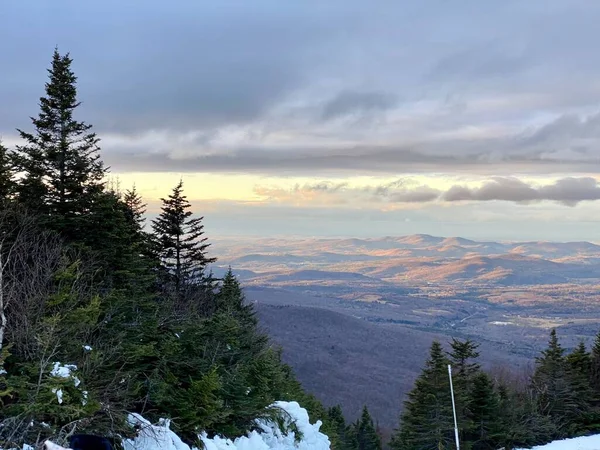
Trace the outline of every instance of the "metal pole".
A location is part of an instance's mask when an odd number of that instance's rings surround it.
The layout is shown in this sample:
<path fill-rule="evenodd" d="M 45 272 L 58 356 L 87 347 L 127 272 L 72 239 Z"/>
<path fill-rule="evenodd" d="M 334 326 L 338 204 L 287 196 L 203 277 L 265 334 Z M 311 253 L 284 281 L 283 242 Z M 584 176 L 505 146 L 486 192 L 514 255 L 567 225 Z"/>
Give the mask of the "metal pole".
<path fill-rule="evenodd" d="M 459 437 L 457 421 L 455 402 L 453 389 L 452 374 L 451 365 L 448 365 L 448 369 L 450 385 L 451 394 L 453 411 L 454 423 L 454 427 L 456 446 L 456 450 L 460 450 Z"/>

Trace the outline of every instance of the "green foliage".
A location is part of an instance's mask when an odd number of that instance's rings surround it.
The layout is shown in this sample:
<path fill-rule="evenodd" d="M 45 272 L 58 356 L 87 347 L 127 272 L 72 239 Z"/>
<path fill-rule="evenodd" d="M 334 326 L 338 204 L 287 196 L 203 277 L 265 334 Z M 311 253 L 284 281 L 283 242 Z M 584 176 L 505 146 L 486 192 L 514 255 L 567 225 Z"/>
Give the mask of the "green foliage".
<path fill-rule="evenodd" d="M 357 434 L 358 450 L 381 450 L 382 446 L 381 441 L 367 407 L 364 406 L 358 426 Z"/>
<path fill-rule="evenodd" d="M 441 345 L 438 341 L 434 341 L 430 350 L 430 355 L 421 374 L 415 382 L 415 386 L 408 396 L 401 419 L 400 429 L 392 436 L 391 447 L 398 450 L 411 449 L 421 449 L 448 448 L 453 443 L 453 419 L 447 366 L 449 362 L 445 355 Z"/>
<path fill-rule="evenodd" d="M 11 198 L 14 190 L 14 172 L 12 159 L 8 150 L 0 140 L 0 202 L 3 202 Z"/>
<path fill-rule="evenodd" d="M 480 373 L 481 367 L 476 361 L 479 355 L 477 350 L 479 345 L 468 339 L 464 341 L 453 339 L 450 345 L 452 350 L 448 353 L 449 361 L 452 367 L 453 383 L 457 417 L 457 421 L 460 433 L 461 440 L 469 442 L 473 439 L 473 435 L 477 434 L 474 429 L 476 425 L 474 414 L 472 410 L 475 384 L 475 380 Z"/>
<path fill-rule="evenodd" d="M 55 49 L 51 67 L 48 71 L 49 79 L 45 86 L 46 96 L 40 99 L 40 112 L 37 118 L 31 118 L 35 131 L 31 133 L 19 130 L 20 135 L 27 145 L 18 146 L 14 155 L 15 167 L 23 176 L 17 183 L 16 190 L 20 201 L 39 212 L 47 219 L 47 225 L 69 239 L 75 240 L 82 237 L 84 233 L 80 221 L 90 209 L 96 196 L 103 188 L 103 178 L 106 172 L 99 156 L 98 138 L 90 130 L 92 126 L 74 119 L 74 112 L 79 105 L 77 98 L 76 78 L 71 69 L 72 60 L 68 54 L 62 55 Z"/>
<path fill-rule="evenodd" d="M 472 443 L 473 450 L 496 448 L 502 435 L 503 430 L 498 413 L 500 400 L 499 396 L 495 389 L 492 381 L 486 373 L 482 372 L 478 372 L 473 378 L 469 399 L 470 427 L 468 431 L 468 441 Z"/>
<path fill-rule="evenodd" d="M 562 437 L 566 435 L 568 428 L 577 415 L 577 411 L 580 407 L 580 401 L 576 396 L 563 348 L 558 341 L 556 330 L 552 329 L 547 348 L 536 361 L 536 369 L 532 379 L 532 384 L 537 397 L 538 410 L 541 414 L 549 417 L 556 426 L 555 437 Z"/>
<path fill-rule="evenodd" d="M 183 192 L 183 183 L 181 180 L 169 197 L 161 199 L 163 203 L 160 215 L 152 222 L 157 254 L 162 264 L 165 276 L 172 286 L 177 297 L 182 297 L 186 286 L 190 284 L 194 285 L 201 281 L 206 265 L 217 260 L 207 256 L 208 243 L 204 233 L 202 221 L 203 217 L 193 217 L 190 204 Z"/>
<path fill-rule="evenodd" d="M 0 145 L 0 198 L 4 207 L 0 216 L 1 261 L 7 263 L 0 279 L 1 309 L 8 317 L 0 347 L 0 444 L 15 447 L 52 436 L 59 441 L 74 431 L 126 436 L 132 432 L 126 423 L 127 412 L 139 412 L 151 419 L 171 417 L 174 429 L 192 441 L 201 430 L 230 436 L 243 434 L 255 427 L 255 418 L 278 418 L 282 412 L 268 406 L 277 400 L 297 400 L 336 442 L 336 430 L 345 428 L 332 420 L 317 398 L 306 394 L 265 334 L 259 330 L 255 310 L 245 300 L 241 287 L 230 269 L 220 285 L 204 269 L 216 259 L 207 256 L 208 243 L 200 217 L 194 217 L 180 182 L 163 204 L 161 215 L 152 223 L 152 235 L 144 231 L 145 204 L 135 188 L 121 194 L 105 186 L 106 170 L 99 156 L 99 140 L 88 124 L 76 120 L 78 98 L 71 57 L 55 51 L 37 118 L 32 118 L 33 132 L 19 131 L 23 143 L 10 152 Z M 54 370 L 64 365 L 71 367 L 72 376 L 64 376 Z"/>

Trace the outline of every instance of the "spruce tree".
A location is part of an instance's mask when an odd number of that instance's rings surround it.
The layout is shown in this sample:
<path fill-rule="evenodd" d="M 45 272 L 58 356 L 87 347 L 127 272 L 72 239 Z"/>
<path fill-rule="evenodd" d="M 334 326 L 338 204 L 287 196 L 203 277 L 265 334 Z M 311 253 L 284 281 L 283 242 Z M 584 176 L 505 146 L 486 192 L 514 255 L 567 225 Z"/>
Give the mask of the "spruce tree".
<path fill-rule="evenodd" d="M 592 410 L 593 404 L 593 390 L 590 382 L 591 378 L 591 358 L 590 354 L 587 350 L 584 342 L 580 341 L 577 347 L 570 353 L 566 356 L 567 372 L 573 393 L 573 400 L 575 404 L 575 412 L 576 417 L 570 422 L 570 430 L 574 433 L 598 429 L 600 416 Z"/>
<path fill-rule="evenodd" d="M 8 150 L 0 140 L 0 202 L 8 200 L 11 196 L 14 190 L 13 169 L 12 159 Z"/>
<path fill-rule="evenodd" d="M 394 433 L 390 446 L 395 450 L 416 450 L 441 449 L 450 447 L 454 440 L 452 407 L 447 367 L 449 361 L 446 357 L 439 341 L 434 341 L 430 350 L 430 355 L 421 374 L 415 382 L 415 386 L 408 396 L 400 422 L 400 428 Z"/>
<path fill-rule="evenodd" d="M 598 332 L 595 338 L 594 343 L 591 350 L 590 359 L 590 382 L 592 389 L 594 393 L 594 403 L 600 406 L 600 332 Z"/>
<path fill-rule="evenodd" d="M 194 217 L 190 210 L 191 206 L 183 192 L 183 183 L 181 180 L 168 198 L 162 198 L 163 205 L 160 215 L 151 223 L 157 247 L 157 252 L 167 276 L 172 282 L 177 297 L 182 297 L 186 285 L 195 285 L 199 283 L 204 275 L 205 267 L 216 260 L 207 256 L 207 250 L 210 245 L 204 235 L 203 217 Z"/>
<path fill-rule="evenodd" d="M 331 425 L 337 438 L 335 442 L 332 442 L 332 448 L 339 450 L 357 450 L 357 446 L 355 445 L 355 441 L 350 441 L 347 431 L 347 425 L 340 405 L 335 405 L 337 406 L 330 407 L 327 412 L 328 418 Z"/>
<path fill-rule="evenodd" d="M 467 436 L 467 440 L 472 446 L 473 450 L 484 450 L 492 448 L 498 448 L 502 435 L 502 425 L 498 414 L 499 410 L 499 399 L 492 382 L 489 376 L 483 372 L 479 372 L 474 376 L 472 389 L 470 397 L 469 411 L 472 425 Z"/>
<path fill-rule="evenodd" d="M 17 185 L 18 198 L 22 203 L 48 217 L 48 224 L 68 238 L 80 238 L 83 231 L 80 221 L 93 207 L 98 194 L 103 190 L 103 179 L 106 171 L 100 159 L 98 144 L 99 140 L 91 130 L 91 126 L 74 118 L 75 111 L 80 104 L 77 98 L 76 77 L 71 69 L 72 60 L 68 54 L 62 55 L 55 49 L 49 75 L 49 80 L 45 85 L 46 96 L 40 99 L 40 112 L 37 118 L 31 118 L 35 131 L 31 133 L 18 130 L 26 144 L 16 148 L 14 159 L 17 170 L 22 176 Z"/>
<path fill-rule="evenodd" d="M 563 437 L 569 424 L 574 418 L 578 407 L 569 375 L 566 359 L 564 355 L 565 351 L 558 341 L 556 330 L 552 329 L 548 346 L 536 360 L 536 369 L 531 381 L 537 396 L 538 407 L 541 414 L 550 417 L 556 426 L 556 437 Z"/>
<path fill-rule="evenodd" d="M 451 351 L 447 353 L 452 367 L 453 383 L 458 425 L 461 435 L 462 440 L 467 439 L 475 425 L 470 408 L 473 395 L 474 381 L 481 371 L 480 365 L 476 361 L 479 355 L 477 349 L 480 345 L 469 339 L 463 341 L 452 338 L 451 347 Z"/>
<path fill-rule="evenodd" d="M 134 185 L 132 189 L 126 190 L 123 196 L 123 201 L 127 207 L 129 216 L 129 219 L 131 223 L 136 225 L 138 230 L 141 231 L 143 230 L 145 222 L 145 216 L 147 204 L 143 200 L 141 196 Z"/>
<path fill-rule="evenodd" d="M 359 423 L 357 436 L 358 442 L 358 450 L 381 450 L 381 440 L 378 434 L 370 414 L 366 405 L 363 408 Z"/>

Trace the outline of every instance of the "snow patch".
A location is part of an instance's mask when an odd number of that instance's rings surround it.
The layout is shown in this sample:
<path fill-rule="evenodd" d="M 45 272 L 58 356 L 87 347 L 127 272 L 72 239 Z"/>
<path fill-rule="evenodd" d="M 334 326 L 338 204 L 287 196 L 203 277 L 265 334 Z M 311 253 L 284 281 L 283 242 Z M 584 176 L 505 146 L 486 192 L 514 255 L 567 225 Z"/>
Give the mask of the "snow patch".
<path fill-rule="evenodd" d="M 44 449 L 47 450 L 71 450 L 54 443 L 49 440 L 46 440 L 44 444 Z M 27 445 L 23 445 L 23 450 L 34 450 L 33 447 Z M 30 449 L 25 449 L 27 447 Z"/>
<path fill-rule="evenodd" d="M 595 450 L 600 449 L 600 435 L 594 435 L 588 436 L 554 441 L 545 445 L 532 447 L 532 450 Z M 526 450 L 524 449 L 515 449 L 518 450 Z"/>
<path fill-rule="evenodd" d="M 56 394 L 59 405 L 63 403 L 63 393 L 62 389 L 57 388 L 54 388 L 53 387 L 52 392 Z"/>
<path fill-rule="evenodd" d="M 64 365 L 59 362 L 55 362 L 53 368 L 50 375 L 62 378 L 67 378 L 71 377 L 72 372 L 76 370 L 77 370 L 77 366 L 68 364 Z"/>
<path fill-rule="evenodd" d="M 234 440 L 224 438 L 217 436 L 210 438 L 204 433 L 199 436 L 206 450 L 329 450 L 330 444 L 328 437 L 319 431 L 322 424 L 319 420 L 314 424 L 310 423 L 308 413 L 296 402 L 276 402 L 273 406 L 282 409 L 285 415 L 285 424 L 290 425 L 293 421 L 302 439 L 297 440 L 294 431 L 284 432 L 274 423 L 270 421 L 258 420 L 257 425 L 263 432 L 254 431 L 245 436 L 239 437 Z M 156 426 L 152 424 L 138 414 L 130 414 L 129 423 L 133 426 L 138 426 L 140 430 L 136 438 L 123 441 L 124 450 L 193 450 L 178 437 L 175 433 L 170 430 L 170 420 L 162 418 Z"/>

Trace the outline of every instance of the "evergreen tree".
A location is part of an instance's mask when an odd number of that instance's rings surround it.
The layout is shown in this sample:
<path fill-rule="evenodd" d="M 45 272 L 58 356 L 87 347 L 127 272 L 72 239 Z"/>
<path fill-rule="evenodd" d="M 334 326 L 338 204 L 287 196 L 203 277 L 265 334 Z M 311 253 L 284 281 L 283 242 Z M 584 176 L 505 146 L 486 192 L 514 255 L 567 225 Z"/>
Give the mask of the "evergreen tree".
<path fill-rule="evenodd" d="M 346 434 L 345 444 L 347 449 L 354 450 L 358 450 L 359 446 L 359 442 L 358 437 L 359 432 L 360 420 L 349 424 L 346 429 L 345 436 Z"/>
<path fill-rule="evenodd" d="M 347 427 L 343 413 L 340 405 L 336 405 L 328 409 L 327 414 L 332 427 L 335 431 L 335 434 L 337 438 L 335 442 L 332 442 L 332 447 L 336 450 L 357 450 L 357 444 L 356 440 L 351 440 L 347 432 L 348 427 Z"/>
<path fill-rule="evenodd" d="M 453 384 L 458 426 L 460 433 L 461 440 L 467 440 L 475 424 L 470 408 L 472 404 L 474 381 L 481 371 L 480 365 L 475 361 L 479 354 L 477 350 L 480 345 L 469 339 L 463 341 L 452 338 L 451 346 L 451 350 L 448 354 L 452 368 Z"/>
<path fill-rule="evenodd" d="M 230 267 L 223 279 L 219 291 L 215 297 L 217 312 L 225 312 L 231 315 L 235 315 L 247 323 L 256 326 L 258 322 L 255 316 L 255 311 L 251 304 L 246 303 L 242 289 L 239 282 Z"/>
<path fill-rule="evenodd" d="M 192 218 L 193 214 L 190 210 L 191 206 L 183 192 L 183 184 L 181 180 L 167 199 L 162 198 L 163 205 L 161 214 L 153 221 L 152 226 L 157 246 L 157 251 L 166 273 L 167 279 L 171 280 L 177 297 L 181 298 L 186 286 L 198 284 L 203 276 L 205 267 L 217 259 L 206 256 L 209 245 L 205 236 L 202 223 L 203 217 Z"/>
<path fill-rule="evenodd" d="M 581 340 L 577 347 L 570 353 L 566 356 L 567 373 L 573 393 L 574 409 L 575 416 L 569 425 L 570 433 L 577 433 L 599 429 L 600 424 L 600 416 L 597 411 L 593 411 L 593 392 L 591 384 L 591 355 L 587 350 L 584 342 Z"/>
<path fill-rule="evenodd" d="M 8 150 L 0 140 L 0 202 L 7 200 L 10 198 L 14 190 L 13 170 L 12 159 Z"/>
<path fill-rule="evenodd" d="M 394 433 L 390 446 L 396 450 L 416 450 L 441 449 L 448 448 L 453 445 L 454 438 L 453 431 L 454 425 L 447 367 L 449 361 L 445 356 L 442 346 L 438 341 L 434 341 L 430 350 L 430 355 L 421 374 L 416 380 L 414 389 L 408 394 L 408 399 L 405 403 L 405 408 L 400 421 L 400 428 Z"/>
<path fill-rule="evenodd" d="M 594 343 L 591 350 L 590 359 L 590 382 L 594 395 L 594 402 L 596 405 L 600 405 L 600 332 L 598 332 L 595 338 Z"/>
<path fill-rule="evenodd" d="M 532 380 L 532 384 L 537 396 L 538 407 L 541 414 L 550 417 L 556 425 L 556 437 L 563 437 L 570 422 L 574 419 L 578 406 L 574 393 L 572 384 L 569 376 L 567 363 L 564 354 L 564 350 L 558 341 L 556 330 L 551 331 L 548 347 L 542 352 L 542 356 L 536 359 L 536 368 Z"/>
<path fill-rule="evenodd" d="M 126 190 L 123 197 L 123 201 L 127 208 L 129 216 L 129 221 L 137 226 L 137 230 L 141 232 L 143 230 L 145 222 L 145 216 L 147 204 L 145 203 L 134 185 L 132 189 Z"/>
<path fill-rule="evenodd" d="M 492 382 L 488 375 L 482 371 L 474 375 L 469 407 L 471 418 L 472 426 L 469 431 L 468 440 L 474 450 L 484 450 L 498 448 L 503 431 L 499 416 L 499 399 Z"/>
<path fill-rule="evenodd" d="M 566 360 L 569 370 L 573 376 L 579 379 L 582 383 L 584 382 L 589 385 L 589 381 L 591 377 L 591 355 L 587 350 L 584 342 L 580 341 L 578 345 L 571 353 L 567 355 Z"/>
<path fill-rule="evenodd" d="M 377 432 L 370 414 L 366 405 L 363 408 L 359 423 L 357 436 L 358 442 L 358 450 L 381 450 L 382 447 L 380 438 Z"/>
<path fill-rule="evenodd" d="M 80 104 L 77 99 L 76 78 L 71 69 L 72 60 L 68 54 L 62 55 L 55 49 L 49 75 L 49 81 L 45 84 L 46 96 L 40 99 L 40 112 L 37 118 L 31 118 L 35 130 L 32 134 L 18 129 L 22 139 L 26 141 L 26 145 L 17 147 L 14 157 L 17 170 L 22 176 L 17 185 L 18 198 L 24 204 L 49 217 L 48 224 L 63 235 L 69 240 L 80 238 L 83 232 L 80 219 L 93 208 L 94 202 L 103 187 L 103 179 L 106 171 L 99 157 L 98 137 L 91 131 L 91 125 L 75 120 L 74 112 Z"/>
<path fill-rule="evenodd" d="M 503 447 L 508 449 L 517 448 L 527 448 L 537 445 L 544 444 L 550 441 L 555 432 L 555 426 L 550 418 L 539 413 L 535 392 L 528 386 L 516 383 L 511 387 L 501 383 L 498 387 L 498 404 L 497 415 L 501 432 L 497 434 L 497 447 Z"/>

